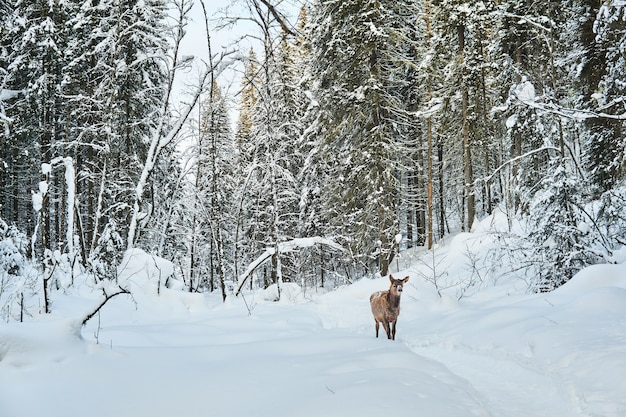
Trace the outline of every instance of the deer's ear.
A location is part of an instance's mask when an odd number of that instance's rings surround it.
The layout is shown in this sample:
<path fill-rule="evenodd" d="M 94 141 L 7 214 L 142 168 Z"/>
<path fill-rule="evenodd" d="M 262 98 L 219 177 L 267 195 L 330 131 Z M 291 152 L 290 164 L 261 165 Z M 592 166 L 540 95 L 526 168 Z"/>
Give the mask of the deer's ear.
<path fill-rule="evenodd" d="M 393 283 L 394 281 L 394 279 L 392 275 L 390 273 L 389 278 L 390 282 Z"/>
<path fill-rule="evenodd" d="M 403 285 L 407 283 L 409 280 L 409 276 L 405 277 L 402 281 Z"/>

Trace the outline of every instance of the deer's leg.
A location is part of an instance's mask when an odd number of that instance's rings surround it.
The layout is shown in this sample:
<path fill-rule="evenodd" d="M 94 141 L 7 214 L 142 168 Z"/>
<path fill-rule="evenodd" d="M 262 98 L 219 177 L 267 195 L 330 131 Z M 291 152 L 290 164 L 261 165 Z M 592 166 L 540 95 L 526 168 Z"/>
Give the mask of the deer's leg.
<path fill-rule="evenodd" d="M 391 330 L 392 340 L 395 340 L 396 329 L 396 325 L 397 321 L 394 321 L 390 323 L 391 327 Z"/>
<path fill-rule="evenodd" d="M 390 331 L 389 322 L 386 320 L 383 321 L 383 326 L 386 332 L 388 339 L 391 339 L 391 335 Z"/>
<path fill-rule="evenodd" d="M 378 320 L 375 320 L 376 337 L 377 338 L 378 338 L 379 332 L 379 324 Z"/>

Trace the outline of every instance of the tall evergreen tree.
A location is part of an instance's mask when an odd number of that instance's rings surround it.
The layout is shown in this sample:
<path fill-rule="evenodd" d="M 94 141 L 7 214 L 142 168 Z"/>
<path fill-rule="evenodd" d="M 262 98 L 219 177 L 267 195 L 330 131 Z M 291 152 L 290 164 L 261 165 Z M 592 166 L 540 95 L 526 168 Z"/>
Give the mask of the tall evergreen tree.
<path fill-rule="evenodd" d="M 261 88 L 259 76 L 259 66 L 255 51 L 252 47 L 249 51 L 248 56 L 244 64 L 244 70 L 242 79 L 241 94 L 237 124 L 236 135 L 235 135 L 237 147 L 241 155 L 243 164 L 249 163 L 252 158 L 251 150 L 253 122 L 252 117 L 253 109 L 258 100 L 258 89 Z"/>
<path fill-rule="evenodd" d="M 229 124 L 228 111 L 225 104 L 225 100 L 216 82 L 214 82 L 209 94 L 209 98 L 203 103 L 203 112 L 199 135 L 198 158 L 195 183 L 198 208 L 197 213 L 197 226 L 192 237 L 195 246 L 192 251 L 192 274 L 196 275 L 197 286 L 203 285 L 213 291 L 218 285 L 224 300 L 226 296 L 226 280 L 233 277 L 234 273 L 232 266 L 233 253 L 234 207 L 235 180 L 234 176 L 236 163 L 233 140 Z M 195 259 L 199 254 L 200 258 L 198 263 Z M 201 268 L 193 268 L 195 263 Z M 202 281 L 201 274 L 207 279 Z"/>
<path fill-rule="evenodd" d="M 605 2 L 599 8 L 597 3 L 589 4 L 586 11 L 586 19 L 582 34 L 585 47 L 585 59 L 581 74 L 583 83 L 584 106 L 593 111 L 613 115 L 623 113 L 623 98 L 626 93 L 626 87 L 623 81 L 626 77 L 626 20 L 626 6 L 619 2 Z M 625 121 L 618 118 L 601 117 L 588 120 L 586 124 L 590 134 L 586 161 L 595 184 L 600 192 L 606 191 L 624 179 L 624 172 L 626 153 L 623 137 L 626 128 Z"/>
<path fill-rule="evenodd" d="M 107 206 L 119 208 L 111 210 L 110 220 L 114 221 L 124 229 L 130 222 L 134 191 L 145 161 L 149 143 L 160 123 L 160 119 L 169 116 L 160 112 L 165 95 L 166 69 L 161 58 L 167 54 L 168 45 L 165 36 L 167 29 L 165 25 L 166 12 L 164 0 L 121 0 L 118 5 L 111 10 L 115 25 L 111 30 L 112 41 L 108 46 L 106 58 L 112 71 L 102 88 L 109 98 L 108 109 L 111 115 L 110 126 L 111 136 L 107 144 L 110 150 L 108 157 L 110 168 L 108 178 L 115 179 L 105 187 L 110 194 Z"/>
<path fill-rule="evenodd" d="M 7 115 L 14 121 L 8 142 L 14 148 L 10 151 L 12 164 L 11 168 L 13 204 L 9 206 L 14 210 L 14 215 L 8 218 L 17 222 L 18 226 L 30 234 L 34 232 L 36 221 L 40 224 L 39 248 L 49 251 L 58 249 L 57 244 L 63 241 L 60 231 L 62 188 L 63 182 L 41 171 L 42 164 L 51 163 L 54 158 L 64 154 L 64 144 L 68 139 L 64 128 L 65 120 L 65 101 L 61 94 L 62 72 L 65 63 L 64 52 L 69 34 L 66 25 L 70 3 L 54 4 L 45 1 L 25 2 L 17 1 L 12 15 L 15 20 L 10 33 L 10 47 L 12 51 L 7 58 L 10 63 L 8 70 L 8 89 L 23 91 L 23 95 L 6 106 Z M 45 181 L 46 187 L 40 213 L 40 220 L 35 219 L 29 197 L 30 191 L 37 191 L 39 180 Z"/>
<path fill-rule="evenodd" d="M 317 93 L 321 114 L 318 122 L 323 124 L 322 136 L 325 154 L 333 167 L 334 177 L 322 190 L 330 235 L 348 236 L 355 255 L 370 268 L 371 259 L 376 259 L 379 272 L 387 275 L 396 235 L 399 231 L 396 208 L 397 202 L 399 159 L 398 139 L 399 131 L 398 109 L 402 108 L 396 93 L 404 40 L 401 25 L 395 23 L 406 5 L 402 2 L 368 1 L 318 1 L 314 14 L 313 53 L 313 73 L 318 82 Z"/>

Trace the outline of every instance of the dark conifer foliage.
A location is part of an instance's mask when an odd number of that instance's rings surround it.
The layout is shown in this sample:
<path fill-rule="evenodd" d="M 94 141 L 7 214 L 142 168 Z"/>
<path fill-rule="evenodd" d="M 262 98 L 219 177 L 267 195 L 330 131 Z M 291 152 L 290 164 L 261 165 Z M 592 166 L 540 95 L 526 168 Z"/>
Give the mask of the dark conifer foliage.
<path fill-rule="evenodd" d="M 272 255 L 250 275 L 252 287 L 294 281 L 309 287 L 347 282 L 357 277 L 388 273 L 399 250 L 421 245 L 431 248 L 448 233 L 471 232 L 476 220 L 498 211 L 529 226 L 516 242 L 519 251 L 540 277 L 531 288 L 543 291 L 558 287 L 584 266 L 607 259 L 622 243 L 625 175 L 626 7 L 623 2 L 524 0 L 317 0 L 294 12 L 278 1 L 241 0 L 246 20 L 255 23 L 254 46 L 247 45 L 239 54 L 241 86 L 222 86 L 218 66 L 211 68 L 195 126 L 181 130 L 170 103 L 171 74 L 185 62 L 169 60 L 174 38 L 184 32 L 184 19 L 174 27 L 167 15 L 190 8 L 188 0 L 70 0 L 61 2 L 12 0 L 0 2 L 0 226 L 6 232 L 33 243 L 17 252 L 34 258 L 46 283 L 54 281 L 53 270 L 64 262 L 86 266 L 99 277 L 114 277 L 116 264 L 126 249 L 136 245 L 177 262 L 188 291 L 228 291 L 264 250 Z M 294 239 L 316 236 L 340 243 L 346 251 L 317 247 L 285 250 Z M 239 108 L 235 125 L 231 125 L 233 105 Z"/>
<path fill-rule="evenodd" d="M 10 13 L 3 15 L 2 49 L 3 75 L 3 115 L 8 122 L 3 124 L 2 141 L 2 159 L 6 161 L 7 175 L 3 177 L 2 215 L 28 234 L 39 233 L 36 247 L 45 250 L 66 252 L 75 243 L 65 241 L 65 228 L 76 220 L 80 254 L 84 262 L 112 230 L 123 236 L 128 223 L 131 194 L 138 176 L 150 133 L 158 124 L 157 110 L 164 93 L 164 74 L 163 57 L 168 47 L 165 26 L 165 2 L 160 0 L 113 2 L 103 1 L 90 2 L 9 2 Z M 64 179 L 67 170 L 60 161 L 70 159 L 75 176 L 73 184 Z M 41 211 L 32 210 L 31 192 L 43 195 Z M 68 203 L 77 207 L 76 219 L 64 218 Z M 67 200 L 70 190 L 76 199 L 73 203 Z"/>

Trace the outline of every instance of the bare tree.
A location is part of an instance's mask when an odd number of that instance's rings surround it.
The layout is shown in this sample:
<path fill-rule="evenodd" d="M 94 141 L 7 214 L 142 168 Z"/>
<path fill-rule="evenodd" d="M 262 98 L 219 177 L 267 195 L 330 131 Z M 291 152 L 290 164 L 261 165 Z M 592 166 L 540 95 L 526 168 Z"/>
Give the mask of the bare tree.
<path fill-rule="evenodd" d="M 193 3 L 191 0 L 180 0 L 175 2 L 178 13 L 174 34 L 173 47 L 170 56 L 164 59 L 168 69 L 167 84 L 160 111 L 160 121 L 152 133 L 152 137 L 145 161 L 139 178 L 135 186 L 134 199 L 126 242 L 127 250 L 133 247 L 139 233 L 139 221 L 144 219 L 147 213 L 143 212 L 142 208 L 146 185 L 164 149 L 172 143 L 181 131 L 199 100 L 201 95 L 210 88 L 217 74 L 224 69 L 227 53 L 223 52 L 217 56 L 211 56 L 209 62 L 204 64 L 204 68 L 199 77 L 197 85 L 191 93 L 188 101 L 173 122 L 168 117 L 172 110 L 172 103 L 176 77 L 179 70 L 190 64 L 192 57 L 180 56 L 180 46 L 185 33 L 184 26 Z M 206 30 L 207 40 L 210 45 L 210 36 L 208 26 Z"/>

